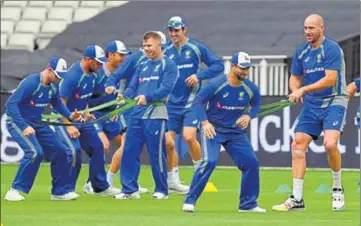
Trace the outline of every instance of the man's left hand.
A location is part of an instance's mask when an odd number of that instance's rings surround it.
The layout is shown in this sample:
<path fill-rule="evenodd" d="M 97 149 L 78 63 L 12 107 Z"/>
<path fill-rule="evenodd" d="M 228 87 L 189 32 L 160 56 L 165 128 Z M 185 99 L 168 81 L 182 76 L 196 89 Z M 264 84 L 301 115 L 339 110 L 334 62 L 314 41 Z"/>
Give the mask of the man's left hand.
<path fill-rule="evenodd" d="M 296 102 L 297 103 L 301 101 L 303 104 L 303 101 L 304 89 L 302 88 L 299 89 L 294 91 L 289 95 L 288 96 L 288 100 L 292 102 Z"/>
<path fill-rule="evenodd" d="M 137 104 L 138 105 L 146 105 L 147 103 L 146 97 L 144 95 L 140 95 L 138 96 L 134 99 L 138 101 Z"/>
<path fill-rule="evenodd" d="M 188 86 L 190 87 L 195 85 L 198 84 L 199 80 L 196 74 L 192 74 L 194 75 L 189 76 L 185 81 L 187 85 Z"/>
<path fill-rule="evenodd" d="M 247 128 L 251 119 L 252 118 L 248 115 L 242 115 L 236 122 L 237 125 L 243 129 Z"/>

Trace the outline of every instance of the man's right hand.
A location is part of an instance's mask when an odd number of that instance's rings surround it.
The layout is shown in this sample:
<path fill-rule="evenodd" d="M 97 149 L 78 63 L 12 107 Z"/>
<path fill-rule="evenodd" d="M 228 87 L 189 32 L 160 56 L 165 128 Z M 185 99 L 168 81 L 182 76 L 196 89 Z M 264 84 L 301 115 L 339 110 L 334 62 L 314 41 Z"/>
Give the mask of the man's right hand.
<path fill-rule="evenodd" d="M 74 126 L 70 126 L 66 127 L 66 129 L 70 137 L 74 139 L 78 138 L 80 135 L 80 133 L 78 129 Z"/>
<path fill-rule="evenodd" d="M 202 128 L 204 133 L 208 139 L 213 139 L 216 135 L 215 129 L 214 128 L 212 124 L 207 120 L 202 122 Z"/>
<path fill-rule="evenodd" d="M 30 136 L 35 134 L 35 130 L 30 126 L 29 126 L 23 130 L 22 134 L 25 136 Z"/>
<path fill-rule="evenodd" d="M 111 86 L 105 88 L 105 93 L 109 95 L 114 93 L 115 89 L 115 87 Z"/>

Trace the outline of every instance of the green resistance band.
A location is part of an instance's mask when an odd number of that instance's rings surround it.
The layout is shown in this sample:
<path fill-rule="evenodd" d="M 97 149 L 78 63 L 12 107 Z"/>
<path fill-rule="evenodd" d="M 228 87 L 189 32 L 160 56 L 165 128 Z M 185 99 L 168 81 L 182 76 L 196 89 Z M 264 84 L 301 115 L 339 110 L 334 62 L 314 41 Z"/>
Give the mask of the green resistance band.
<path fill-rule="evenodd" d="M 48 119 L 44 119 L 44 116 L 42 121 L 37 122 L 33 122 L 33 123 L 43 125 L 65 126 L 69 126 L 84 125 L 94 124 L 105 119 L 107 119 L 112 118 L 129 109 L 134 107 L 137 103 L 137 101 L 132 99 L 125 99 L 125 104 L 103 116 L 91 121 L 83 122 L 78 122 L 66 123 L 55 121 L 51 121 L 55 119 L 54 118 Z M 104 108 L 114 105 L 115 104 L 109 105 L 104 104 L 87 110 L 90 112 Z M 154 106 L 161 106 L 165 104 L 165 103 L 161 101 L 156 101 L 158 102 L 151 102 L 150 104 Z M 118 99 L 117 104 L 120 103 Z"/>
<path fill-rule="evenodd" d="M 268 115 L 281 110 L 286 107 L 291 106 L 296 104 L 295 102 L 291 102 L 287 100 L 283 100 L 281 101 L 269 104 L 263 105 L 261 107 L 261 112 L 256 115 L 256 117 L 260 117 Z"/>

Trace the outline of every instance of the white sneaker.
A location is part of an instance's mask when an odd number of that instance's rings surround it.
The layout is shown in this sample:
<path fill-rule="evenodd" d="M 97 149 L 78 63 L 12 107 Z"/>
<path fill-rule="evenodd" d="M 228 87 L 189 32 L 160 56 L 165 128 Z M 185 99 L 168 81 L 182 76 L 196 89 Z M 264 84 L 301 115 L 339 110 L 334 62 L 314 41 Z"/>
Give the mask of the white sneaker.
<path fill-rule="evenodd" d="M 20 192 L 12 188 L 10 188 L 8 192 L 7 192 L 5 196 L 5 200 L 10 201 L 21 201 L 25 200 L 25 197 L 20 194 Z"/>
<path fill-rule="evenodd" d="M 84 193 L 89 194 L 95 194 L 95 193 L 92 186 L 90 181 L 86 183 L 85 184 L 83 188 Z"/>
<path fill-rule="evenodd" d="M 172 182 L 168 183 L 168 192 L 169 194 L 174 193 L 183 194 L 183 195 L 188 193 L 189 191 L 189 186 L 181 184 L 181 182 Z"/>
<path fill-rule="evenodd" d="M 344 191 L 342 187 L 342 189 L 334 188 L 333 187 L 332 194 L 332 209 L 335 211 L 341 211 L 345 208 L 345 204 Z"/>
<path fill-rule="evenodd" d="M 168 196 L 164 194 L 159 192 L 155 192 L 152 197 L 152 199 L 156 199 L 160 200 L 164 199 L 162 200 L 168 199 Z"/>
<path fill-rule="evenodd" d="M 95 193 L 96 195 L 105 196 L 113 196 L 121 193 L 121 190 L 114 187 L 110 187 L 105 190 L 101 192 Z"/>
<path fill-rule="evenodd" d="M 149 192 L 150 191 L 146 188 L 140 186 L 140 183 L 139 185 L 139 189 L 138 190 L 140 194 L 144 194 Z"/>
<path fill-rule="evenodd" d="M 140 194 L 138 191 L 130 194 L 121 193 L 113 196 L 113 198 L 121 200 L 134 199 L 140 199 Z"/>
<path fill-rule="evenodd" d="M 241 213 L 246 212 L 252 212 L 263 213 L 267 212 L 267 210 L 259 207 L 260 206 L 258 206 L 254 208 L 249 210 L 244 210 L 240 209 L 237 211 Z"/>
<path fill-rule="evenodd" d="M 194 212 L 195 210 L 195 206 L 192 204 L 185 204 L 187 203 L 183 204 L 183 208 L 182 208 L 184 212 Z"/>
<path fill-rule="evenodd" d="M 49 199 L 56 201 L 63 201 L 76 200 L 74 199 L 78 198 L 79 194 L 78 196 L 75 192 L 71 192 L 67 193 L 63 195 L 51 195 L 51 198 Z"/>
<path fill-rule="evenodd" d="M 80 195 L 73 191 L 74 192 L 69 192 L 73 194 L 72 195 L 76 196 L 76 198 L 80 197 Z"/>

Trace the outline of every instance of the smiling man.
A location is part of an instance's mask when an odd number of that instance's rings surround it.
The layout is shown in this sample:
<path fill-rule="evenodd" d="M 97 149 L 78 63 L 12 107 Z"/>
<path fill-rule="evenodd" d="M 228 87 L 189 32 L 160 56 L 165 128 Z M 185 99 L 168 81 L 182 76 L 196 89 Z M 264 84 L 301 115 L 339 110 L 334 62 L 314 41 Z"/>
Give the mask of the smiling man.
<path fill-rule="evenodd" d="M 165 48 L 165 54 L 176 63 L 179 70 L 180 75 L 175 87 L 172 91 L 167 107 L 169 115 L 167 139 L 167 143 L 170 143 L 169 139 L 175 140 L 177 134 L 183 133 L 184 139 L 188 145 L 189 149 L 189 153 L 193 161 L 195 168 L 199 166 L 201 155 L 200 145 L 196 137 L 197 130 L 199 126 L 199 120 L 194 112 L 191 108 L 192 103 L 204 80 L 216 77 L 224 71 L 224 65 L 220 58 L 213 53 L 208 47 L 200 42 L 188 37 L 187 22 L 179 16 L 175 16 L 170 18 L 166 27 L 171 41 L 168 47 Z M 170 167 L 168 175 L 168 184 L 170 192 L 175 192 L 183 194 L 188 192 L 189 187 L 182 184 L 179 179 L 178 168 L 178 159 L 174 152 L 174 148 L 168 148 L 168 155 L 173 157 L 169 163 L 173 165 L 173 169 Z M 200 67 L 203 63 L 207 68 L 203 69 Z"/>
<path fill-rule="evenodd" d="M 345 206 L 344 191 L 341 182 L 341 157 L 338 147 L 338 142 L 345 123 L 348 98 L 346 90 L 345 71 L 345 65 L 343 52 L 339 45 L 334 41 L 324 36 L 324 20 L 320 15 L 312 14 L 305 19 L 304 24 L 304 34 L 307 41 L 300 46 L 296 51 L 292 59 L 291 74 L 289 82 L 292 93 L 289 96 L 289 101 L 299 102 L 303 102 L 303 96 L 305 96 L 304 104 L 298 118 L 298 123 L 294 131 L 295 135 L 292 145 L 292 159 L 293 191 L 292 195 L 282 204 L 273 206 L 273 210 L 278 211 L 305 210 L 305 206 L 303 198 L 303 185 L 306 168 L 306 151 L 312 139 L 317 140 L 323 130 L 324 134 L 324 146 L 328 154 L 328 159 L 330 167 L 332 171 L 333 182 L 332 197 L 332 209 L 335 211 L 343 210 Z M 301 76 L 304 76 L 304 86 L 301 85 Z"/>
<path fill-rule="evenodd" d="M 153 199 L 168 199 L 167 172 L 167 159 L 165 143 L 166 120 L 168 119 L 168 114 L 165 105 L 169 95 L 174 86 L 178 76 L 178 71 L 175 63 L 162 53 L 162 49 L 161 36 L 155 31 L 148 31 L 143 37 L 143 49 L 146 57 L 145 61 L 136 66 L 136 71 L 127 89 L 124 91 L 123 96 L 127 98 L 134 98 L 137 102 L 137 106 L 134 107 L 131 114 L 126 136 L 124 150 L 121 162 L 121 175 L 122 193 L 114 196 L 117 199 L 140 199 L 138 179 L 140 170 L 140 155 L 142 151 L 144 142 L 146 143 L 155 184 Z M 152 105 L 150 102 L 161 101 L 165 104 L 156 105 Z"/>

